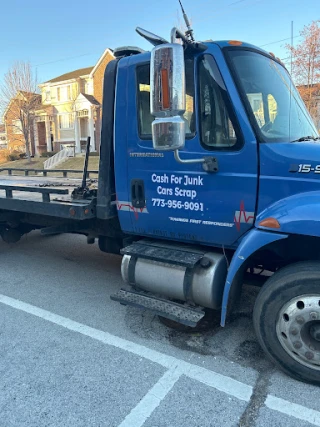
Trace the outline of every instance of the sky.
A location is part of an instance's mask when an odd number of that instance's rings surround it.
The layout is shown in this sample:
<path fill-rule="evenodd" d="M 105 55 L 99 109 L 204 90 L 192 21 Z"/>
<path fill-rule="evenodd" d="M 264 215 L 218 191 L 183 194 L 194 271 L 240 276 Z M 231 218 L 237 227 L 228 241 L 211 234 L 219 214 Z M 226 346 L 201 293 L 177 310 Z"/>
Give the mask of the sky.
<path fill-rule="evenodd" d="M 7 71 L 15 61 L 29 61 L 37 74 L 39 82 L 43 82 L 73 70 L 94 65 L 107 47 L 112 48 L 127 45 L 140 47 L 149 51 L 152 46 L 135 32 L 135 28 L 139 26 L 163 37 L 169 39 L 171 28 L 183 23 L 178 0 L 97 0 L 93 1 L 75 0 L 55 0 L 48 2 L 41 0 L 8 0 L 1 5 L 0 48 L 0 82 Z M 282 59 L 289 56 L 283 45 L 290 42 L 292 20 L 293 24 L 294 45 L 300 42 L 299 33 L 304 26 L 320 18 L 320 0 L 183 0 L 183 5 L 192 23 L 196 40 L 215 40 L 236 39 L 256 45 L 274 53 Z"/>

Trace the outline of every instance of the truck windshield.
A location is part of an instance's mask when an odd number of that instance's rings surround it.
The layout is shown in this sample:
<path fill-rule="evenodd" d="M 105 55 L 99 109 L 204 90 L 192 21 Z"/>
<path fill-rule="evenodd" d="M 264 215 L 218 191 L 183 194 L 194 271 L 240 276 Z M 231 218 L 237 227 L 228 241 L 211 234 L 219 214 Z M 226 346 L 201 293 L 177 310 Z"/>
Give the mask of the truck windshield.
<path fill-rule="evenodd" d="M 228 55 L 232 64 L 232 70 L 238 88 L 244 99 L 245 104 L 262 141 L 269 142 L 291 142 L 308 137 L 318 138 L 318 134 L 312 119 L 305 106 L 288 73 L 285 68 L 269 57 L 254 51 L 246 50 L 229 50 Z"/>

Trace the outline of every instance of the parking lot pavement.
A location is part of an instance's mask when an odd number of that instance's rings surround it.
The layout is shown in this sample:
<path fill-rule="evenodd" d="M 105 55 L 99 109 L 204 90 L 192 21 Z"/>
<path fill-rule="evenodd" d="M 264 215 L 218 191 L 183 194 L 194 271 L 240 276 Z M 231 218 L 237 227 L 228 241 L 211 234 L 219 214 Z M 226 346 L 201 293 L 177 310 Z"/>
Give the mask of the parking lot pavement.
<path fill-rule="evenodd" d="M 218 324 L 211 330 L 203 333 L 187 333 L 167 328 L 151 313 L 123 306 L 110 300 L 110 295 L 121 287 L 120 258 L 101 253 L 96 246 L 88 246 L 82 236 L 66 236 L 44 237 L 36 232 L 30 234 L 17 244 L 9 246 L 0 241 L 1 272 L 0 291 L 0 392 L 1 426 L 119 426 L 123 427 L 192 426 L 297 426 L 320 425 L 319 388 L 294 381 L 281 373 L 266 360 L 254 336 L 251 319 L 251 311 L 257 288 L 246 287 L 240 305 L 226 328 L 220 328 Z"/>
<path fill-rule="evenodd" d="M 3 306 L 0 313 L 1 339 L 1 375 L 0 396 L 1 418 L 9 426 L 13 425 L 32 426 L 36 425 L 71 426 L 88 425 L 87 420 L 94 425 L 118 425 L 132 408 L 139 402 L 152 386 L 163 375 L 164 370 L 160 365 L 144 360 L 135 355 L 128 356 L 127 353 L 65 329 L 18 310 Z"/>

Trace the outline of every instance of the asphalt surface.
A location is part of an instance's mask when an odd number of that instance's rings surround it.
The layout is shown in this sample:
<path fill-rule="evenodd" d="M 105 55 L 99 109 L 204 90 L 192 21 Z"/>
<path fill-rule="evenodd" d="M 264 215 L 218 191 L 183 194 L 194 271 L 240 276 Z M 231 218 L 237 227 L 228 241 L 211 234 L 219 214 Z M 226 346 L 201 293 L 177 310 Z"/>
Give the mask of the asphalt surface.
<path fill-rule="evenodd" d="M 44 237 L 35 231 L 15 245 L 0 244 L 1 271 L 0 292 L 0 426 L 86 426 L 156 427 L 231 426 L 320 426 L 319 388 L 294 381 L 280 372 L 266 360 L 254 336 L 251 318 L 252 305 L 258 289 L 246 287 L 240 305 L 226 328 L 220 328 L 218 323 L 208 332 L 187 333 L 167 328 L 151 313 L 122 306 L 110 299 L 110 295 L 123 286 L 120 271 L 121 258 L 99 252 L 97 246 L 87 245 L 85 237 L 69 235 Z"/>

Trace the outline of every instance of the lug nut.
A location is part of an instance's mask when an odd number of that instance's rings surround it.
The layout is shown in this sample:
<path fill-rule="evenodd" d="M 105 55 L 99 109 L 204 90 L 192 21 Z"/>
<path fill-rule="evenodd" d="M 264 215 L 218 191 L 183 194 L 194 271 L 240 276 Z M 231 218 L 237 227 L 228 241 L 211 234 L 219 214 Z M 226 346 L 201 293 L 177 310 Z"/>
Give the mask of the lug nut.
<path fill-rule="evenodd" d="M 311 352 L 309 351 L 305 353 L 305 357 L 309 360 L 312 360 L 314 358 L 314 354 Z"/>
<path fill-rule="evenodd" d="M 298 316 L 296 319 L 297 323 L 302 325 L 305 321 L 303 317 L 302 316 Z"/>
<path fill-rule="evenodd" d="M 313 320 L 317 320 L 318 318 L 318 314 L 315 312 L 311 312 L 310 314 L 310 318 Z"/>
<path fill-rule="evenodd" d="M 299 349 L 301 349 L 302 345 L 302 343 L 298 341 L 297 340 L 294 344 L 294 348 Z"/>
<path fill-rule="evenodd" d="M 297 335 L 298 334 L 298 330 L 295 328 L 294 328 L 290 330 L 290 333 L 293 335 Z"/>

